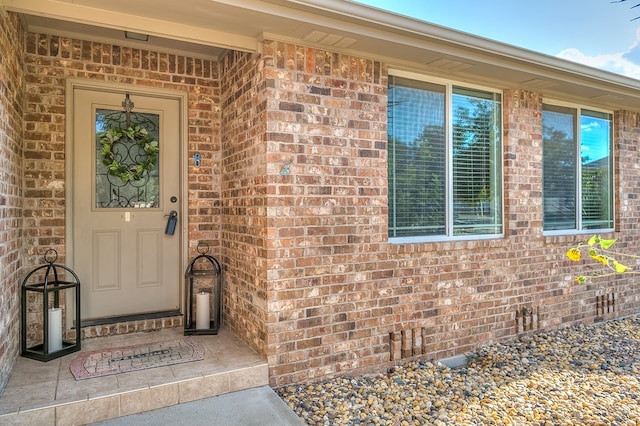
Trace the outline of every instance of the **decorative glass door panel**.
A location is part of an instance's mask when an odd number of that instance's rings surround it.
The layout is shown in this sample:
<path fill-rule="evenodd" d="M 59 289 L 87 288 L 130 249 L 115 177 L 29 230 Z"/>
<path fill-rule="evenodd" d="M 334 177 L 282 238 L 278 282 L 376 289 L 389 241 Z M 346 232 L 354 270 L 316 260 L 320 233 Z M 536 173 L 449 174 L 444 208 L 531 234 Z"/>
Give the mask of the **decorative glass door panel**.
<path fill-rule="evenodd" d="M 121 111 L 97 108 L 96 113 L 95 208 L 158 208 L 160 199 L 159 152 L 159 115 L 151 113 L 126 113 Z"/>

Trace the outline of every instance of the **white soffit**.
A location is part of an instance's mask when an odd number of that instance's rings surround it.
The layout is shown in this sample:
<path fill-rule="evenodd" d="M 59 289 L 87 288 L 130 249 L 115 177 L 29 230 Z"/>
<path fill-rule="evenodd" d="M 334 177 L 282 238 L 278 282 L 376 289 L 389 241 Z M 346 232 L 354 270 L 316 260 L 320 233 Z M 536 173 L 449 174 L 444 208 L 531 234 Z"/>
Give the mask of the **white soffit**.
<path fill-rule="evenodd" d="M 213 19 L 206 23 L 206 14 L 201 14 L 187 6 L 195 0 L 180 1 L 154 0 L 111 0 L 107 1 L 81 0 L 0 0 L 0 5 L 9 10 L 26 15 L 27 24 L 40 29 L 48 27 L 63 33 L 80 33 L 84 31 L 91 31 L 88 36 L 95 35 L 110 38 L 122 39 L 125 31 L 147 34 L 155 38 L 161 43 L 170 40 L 181 42 L 187 51 L 200 50 L 194 47 L 188 48 L 188 44 L 244 51 L 255 51 L 257 47 L 256 34 L 250 35 L 238 34 L 228 30 L 220 30 Z M 197 3 L 213 3 L 207 0 L 198 0 Z M 195 21 L 205 25 L 194 25 Z"/>
<path fill-rule="evenodd" d="M 58 23 L 58 32 L 64 31 L 65 26 L 80 33 L 90 31 L 86 38 L 92 40 L 99 36 L 99 31 L 113 31 L 103 37 L 122 37 L 125 30 L 150 35 L 150 42 L 168 48 L 219 58 L 225 50 L 257 51 L 259 40 L 266 38 L 335 50 L 341 53 L 358 55 L 386 62 L 389 66 L 444 75 L 455 79 L 493 85 L 497 88 L 527 88 L 533 90 L 553 90 L 558 94 L 566 93 L 571 97 L 586 99 L 623 99 L 615 103 L 607 102 L 606 107 L 638 110 L 640 106 L 640 81 L 435 25 L 343 0 L 28 0 L 0 0 L 0 5 L 9 10 L 37 17 L 47 18 L 42 27 Z"/>

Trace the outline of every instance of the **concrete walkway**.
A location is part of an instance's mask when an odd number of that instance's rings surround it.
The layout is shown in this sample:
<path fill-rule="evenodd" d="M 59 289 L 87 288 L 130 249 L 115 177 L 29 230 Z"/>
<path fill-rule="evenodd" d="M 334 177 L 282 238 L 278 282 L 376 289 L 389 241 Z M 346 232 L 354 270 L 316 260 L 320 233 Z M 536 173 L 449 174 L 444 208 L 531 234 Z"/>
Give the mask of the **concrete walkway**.
<path fill-rule="evenodd" d="M 122 426 L 178 425 L 203 426 L 304 426 L 305 424 L 280 398 L 268 385 L 206 399 L 180 404 L 165 408 L 119 418 L 92 424 L 95 425 Z"/>

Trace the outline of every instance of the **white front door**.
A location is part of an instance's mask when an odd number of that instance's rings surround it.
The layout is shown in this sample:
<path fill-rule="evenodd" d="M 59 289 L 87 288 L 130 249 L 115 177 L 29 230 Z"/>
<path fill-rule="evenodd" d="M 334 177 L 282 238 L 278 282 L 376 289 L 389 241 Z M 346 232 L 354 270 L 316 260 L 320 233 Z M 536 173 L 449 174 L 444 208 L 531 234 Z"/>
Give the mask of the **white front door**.
<path fill-rule="evenodd" d="M 73 93 L 72 186 L 72 232 L 73 238 L 72 265 L 81 282 L 81 316 L 83 320 L 157 312 L 179 310 L 181 281 L 181 247 L 180 216 L 182 199 L 180 177 L 180 102 L 176 99 L 129 93 L 134 106 L 128 115 L 123 105 L 125 93 L 75 87 Z M 107 148 L 113 153 L 106 155 L 100 139 L 108 129 L 128 129 L 136 126 L 148 132 L 151 139 L 158 142 L 158 153 L 147 152 L 134 140 L 122 137 Z M 153 163 L 150 171 L 127 177 L 121 172 L 109 172 L 106 159 L 112 166 L 123 165 L 131 171 L 146 162 Z M 179 223 L 172 235 L 166 232 L 168 219 L 173 213 Z"/>

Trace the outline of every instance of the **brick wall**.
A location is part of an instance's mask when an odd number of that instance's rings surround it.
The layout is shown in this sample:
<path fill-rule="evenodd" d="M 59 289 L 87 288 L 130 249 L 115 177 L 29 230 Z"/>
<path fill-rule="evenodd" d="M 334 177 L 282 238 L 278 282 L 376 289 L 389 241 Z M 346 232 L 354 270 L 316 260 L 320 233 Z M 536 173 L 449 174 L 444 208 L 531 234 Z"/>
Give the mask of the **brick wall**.
<path fill-rule="evenodd" d="M 263 47 L 267 110 L 267 221 L 268 333 L 267 352 L 271 370 L 271 383 L 276 386 L 350 372 L 374 370 L 418 356 L 442 358 L 464 353 L 482 344 L 513 337 L 519 333 L 633 313 L 640 306 L 633 276 L 576 286 L 572 278 L 580 269 L 564 258 L 565 249 L 584 238 L 542 236 L 542 94 L 510 89 L 503 93 L 504 123 L 504 171 L 505 239 L 417 244 L 387 244 L 386 131 L 386 97 L 387 75 L 384 63 L 289 44 L 266 41 Z M 638 207 L 632 187 L 637 178 L 632 164 L 636 159 L 633 132 L 638 130 L 637 115 L 616 113 L 618 164 L 623 156 L 629 168 L 626 184 L 619 188 L 619 203 L 625 203 L 617 218 L 625 233 L 616 234 L 623 248 L 638 251 L 637 236 L 631 215 Z M 616 311 L 603 314 L 596 304 L 616 292 Z"/>
<path fill-rule="evenodd" d="M 19 349 L 19 335 L 21 267 L 20 252 L 22 248 L 22 177 L 23 169 L 22 146 L 23 108 L 25 96 L 24 89 L 24 76 L 22 68 L 23 58 L 23 38 L 24 30 L 17 15 L 0 10 L 0 391 L 5 387 Z"/>
<path fill-rule="evenodd" d="M 223 177 L 221 192 L 223 203 L 221 222 L 222 226 L 223 263 L 225 268 L 223 307 L 225 324 L 253 348 L 264 355 L 267 338 L 266 324 L 268 281 L 266 264 L 267 218 L 267 182 L 265 178 L 267 149 L 265 138 L 266 115 L 265 110 L 265 86 L 260 58 L 248 53 L 232 52 L 224 59 L 221 67 L 222 87 L 222 105 L 221 166 Z"/>
<path fill-rule="evenodd" d="M 614 163 L 616 230 L 614 237 L 619 239 L 615 247 L 626 252 L 636 254 L 640 253 L 640 230 L 637 225 L 640 221 L 640 197 L 637 192 L 640 187 L 640 177 L 638 139 L 640 132 L 640 112 L 616 111 L 614 115 Z M 612 280 L 615 285 L 608 292 L 616 291 L 620 295 L 617 304 L 621 315 L 637 313 L 640 303 L 640 292 L 637 288 L 639 281 L 630 276 L 619 276 Z M 603 294 L 607 286 L 606 283 L 594 287 L 594 291 Z"/>
<path fill-rule="evenodd" d="M 265 42 L 264 47 L 264 74 L 267 90 L 267 131 L 268 227 L 267 258 L 269 298 L 269 332 L 268 355 L 273 384 L 317 378 L 381 363 L 388 359 L 387 334 L 380 333 L 392 314 L 394 321 L 406 316 L 393 308 L 409 295 L 394 277 L 394 263 L 387 260 L 386 245 L 386 145 L 386 104 L 387 76 L 384 64 L 371 60 L 283 43 Z"/>

